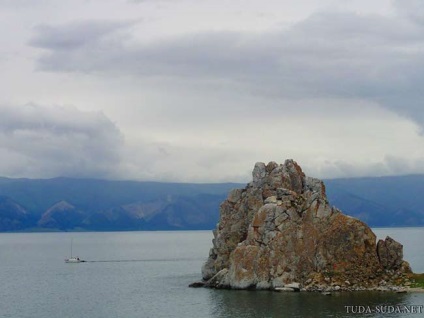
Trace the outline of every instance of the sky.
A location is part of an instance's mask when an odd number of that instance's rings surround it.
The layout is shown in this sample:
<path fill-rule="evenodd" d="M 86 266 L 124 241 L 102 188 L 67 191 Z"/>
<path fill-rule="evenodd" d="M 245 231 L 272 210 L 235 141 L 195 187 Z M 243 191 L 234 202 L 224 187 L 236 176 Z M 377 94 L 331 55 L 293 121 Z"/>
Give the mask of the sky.
<path fill-rule="evenodd" d="M 424 174 L 424 2 L 419 0 L 296 0 L 213 0 L 0 0 L 0 176 L 34 178 L 66 177 L 184 182 L 249 182 L 254 163 L 295 159 L 307 175 L 323 178 Z"/>

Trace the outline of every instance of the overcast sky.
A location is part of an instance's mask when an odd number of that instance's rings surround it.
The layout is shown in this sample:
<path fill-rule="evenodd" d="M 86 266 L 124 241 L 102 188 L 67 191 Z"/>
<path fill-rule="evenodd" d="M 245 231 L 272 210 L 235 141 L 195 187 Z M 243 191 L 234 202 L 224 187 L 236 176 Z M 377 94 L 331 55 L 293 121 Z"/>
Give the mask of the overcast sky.
<path fill-rule="evenodd" d="M 254 163 L 295 159 L 308 175 L 323 178 L 412 174 L 424 172 L 424 2 L 419 0 L 298 0 L 294 1 L 246 0 L 0 0 L 0 176 L 14 177 L 49 178 L 58 176 L 189 182 L 249 182 Z"/>

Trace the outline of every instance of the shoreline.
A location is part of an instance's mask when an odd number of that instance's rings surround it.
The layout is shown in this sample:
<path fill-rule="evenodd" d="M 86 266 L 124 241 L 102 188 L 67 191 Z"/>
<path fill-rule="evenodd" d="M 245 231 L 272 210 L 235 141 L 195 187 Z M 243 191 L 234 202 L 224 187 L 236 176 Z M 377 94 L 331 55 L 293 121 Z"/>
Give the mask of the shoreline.
<path fill-rule="evenodd" d="M 411 273 L 410 276 L 405 283 L 400 285 L 394 284 L 376 285 L 368 287 L 360 286 L 356 286 L 324 285 L 302 286 L 302 284 L 296 282 L 276 287 L 269 286 L 265 288 L 256 286 L 252 286 L 245 288 L 235 288 L 227 284 L 223 284 L 213 278 L 208 281 L 203 280 L 194 282 L 188 285 L 188 287 L 193 288 L 225 289 L 228 290 L 242 290 L 282 292 L 304 292 L 321 293 L 327 295 L 331 295 L 334 291 L 335 293 L 352 292 L 377 292 L 400 293 L 424 293 L 424 286 L 420 285 L 421 281 L 417 284 L 415 284 L 415 280 L 420 278 L 423 274 Z M 408 280 L 413 279 L 412 283 Z"/>
<path fill-rule="evenodd" d="M 424 293 L 424 288 L 420 287 L 409 287 L 411 288 L 407 288 L 407 292 L 410 293 L 408 292 L 415 293 Z"/>
<path fill-rule="evenodd" d="M 297 292 L 306 293 L 320 293 L 326 295 L 330 295 L 334 293 L 369 292 L 392 293 L 424 293 L 424 287 L 395 286 L 385 287 L 361 288 L 355 289 L 343 289 L 345 288 L 335 289 L 331 288 L 325 289 L 312 289 L 289 287 L 281 287 L 270 289 L 263 289 L 251 288 L 243 289 L 219 287 L 219 288 L 207 286 L 205 282 L 195 282 L 188 285 L 189 288 L 204 288 L 215 289 L 232 290 L 236 291 L 240 290 L 263 291 L 295 293 Z"/>

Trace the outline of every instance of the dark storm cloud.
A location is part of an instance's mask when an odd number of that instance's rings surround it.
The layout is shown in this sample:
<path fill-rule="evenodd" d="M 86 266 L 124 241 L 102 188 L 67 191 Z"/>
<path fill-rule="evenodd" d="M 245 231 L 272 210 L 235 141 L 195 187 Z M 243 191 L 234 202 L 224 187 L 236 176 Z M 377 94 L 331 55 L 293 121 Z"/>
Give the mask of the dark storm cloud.
<path fill-rule="evenodd" d="M 245 85 L 246 89 L 262 95 L 297 99 L 320 98 L 364 99 L 374 101 L 400 114 L 407 116 L 424 126 L 424 112 L 420 109 L 424 99 L 421 87 L 424 82 L 424 26 L 405 15 L 390 17 L 337 12 L 316 14 L 288 29 L 251 34 L 238 32 L 205 32 L 171 38 L 153 43 L 126 44 L 130 31 L 122 39 L 113 36 L 116 29 L 105 21 L 103 26 L 77 23 L 64 25 L 39 27 L 31 44 L 48 51 L 38 59 L 40 69 L 50 71 L 85 72 L 127 74 L 138 76 L 161 76 L 194 79 L 223 79 Z M 76 35 L 87 33 L 85 38 L 81 39 Z M 121 36 L 126 32 L 120 24 Z"/>
<path fill-rule="evenodd" d="M 0 165 L 1 175 L 16 177 L 20 176 L 39 177 L 67 176 L 82 177 L 110 177 L 114 167 L 120 163 L 120 153 L 123 141 L 120 132 L 114 124 L 101 113 L 91 112 L 82 112 L 74 108 L 54 107 L 46 107 L 33 104 L 23 106 L 13 105 L 0 105 L 1 116 L 0 121 L 0 151 L 2 159 Z"/>

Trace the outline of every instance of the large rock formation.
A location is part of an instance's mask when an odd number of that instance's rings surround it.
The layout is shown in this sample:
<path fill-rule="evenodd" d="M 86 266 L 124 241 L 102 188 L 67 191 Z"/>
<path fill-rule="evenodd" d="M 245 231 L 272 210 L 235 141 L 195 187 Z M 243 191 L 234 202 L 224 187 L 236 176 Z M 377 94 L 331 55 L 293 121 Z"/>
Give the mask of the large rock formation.
<path fill-rule="evenodd" d="M 375 235 L 367 225 L 359 220 L 345 215 L 340 211 L 330 205 L 327 199 L 323 182 L 317 179 L 306 177 L 299 165 L 291 159 L 280 165 L 272 161 L 267 165 L 258 162 L 253 169 L 253 181 L 243 189 L 232 190 L 220 208 L 220 220 L 214 232 L 213 247 L 210 251 L 208 259 L 201 270 L 206 286 L 218 288 L 251 289 L 270 289 L 295 286 L 307 290 L 343 289 L 347 290 L 369 288 L 393 283 L 411 271 L 407 262 L 403 261 L 402 245 L 388 237 L 385 241 L 380 241 L 377 248 Z"/>

